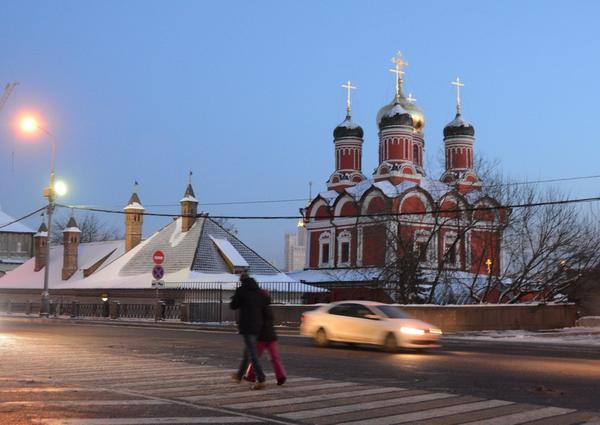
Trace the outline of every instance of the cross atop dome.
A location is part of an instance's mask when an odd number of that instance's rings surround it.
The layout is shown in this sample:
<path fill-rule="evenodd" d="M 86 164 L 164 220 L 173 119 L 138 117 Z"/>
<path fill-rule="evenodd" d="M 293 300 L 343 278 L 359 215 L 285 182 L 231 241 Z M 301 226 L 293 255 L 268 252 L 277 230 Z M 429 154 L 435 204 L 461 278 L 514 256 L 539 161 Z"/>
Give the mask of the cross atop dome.
<path fill-rule="evenodd" d="M 457 91 L 456 104 L 457 114 L 459 115 L 461 112 L 460 87 L 464 87 L 464 82 L 463 84 L 460 80 L 457 76 L 456 80 L 451 82 L 452 85 L 456 86 Z"/>
<path fill-rule="evenodd" d="M 395 64 L 395 69 L 390 69 L 390 72 L 396 74 L 396 100 L 398 101 L 400 98 L 400 94 L 401 86 L 403 82 L 402 76 L 406 73 L 402 70 L 406 66 L 408 66 L 408 62 L 403 59 L 401 51 L 398 51 L 394 57 L 390 60 Z"/>
<path fill-rule="evenodd" d="M 347 113 L 348 117 L 351 117 L 351 90 L 355 90 L 357 87 L 352 85 L 351 81 L 349 80 L 348 79 L 347 83 L 340 86 L 347 89 Z"/>

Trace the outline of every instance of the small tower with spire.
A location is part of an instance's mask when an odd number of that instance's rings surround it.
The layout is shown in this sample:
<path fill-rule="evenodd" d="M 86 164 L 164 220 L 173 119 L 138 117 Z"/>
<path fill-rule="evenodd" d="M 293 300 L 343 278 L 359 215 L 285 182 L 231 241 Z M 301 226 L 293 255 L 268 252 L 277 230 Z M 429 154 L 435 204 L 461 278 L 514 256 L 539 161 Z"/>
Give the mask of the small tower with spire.
<path fill-rule="evenodd" d="M 180 201 L 181 209 L 181 231 L 186 232 L 192 227 L 196 220 L 197 213 L 198 201 L 195 196 L 192 186 L 192 170 L 189 173 L 189 179 L 187 187 L 183 197 Z"/>
<path fill-rule="evenodd" d="M 475 188 L 479 188 L 481 184 L 474 170 L 474 153 L 475 131 L 473 125 L 467 122 L 462 118 L 460 90 L 464 85 L 458 77 L 451 84 L 455 86 L 457 91 L 456 98 L 456 114 L 454 119 L 444 127 L 445 167 L 445 172 L 440 179 L 445 183 L 453 185 L 461 192 L 467 192 Z"/>
<path fill-rule="evenodd" d="M 351 90 L 357 89 L 352 84 L 350 80 L 345 84 L 341 86 L 347 90 L 346 111 L 346 115 L 345 120 L 336 127 L 333 132 L 335 151 L 335 171 L 330 177 L 327 184 L 330 190 L 342 191 L 345 188 L 356 184 L 364 180 L 365 178 L 361 171 L 362 165 L 362 148 L 364 132 L 360 126 L 352 121 L 351 98 Z"/>
<path fill-rule="evenodd" d="M 35 259 L 34 270 L 36 273 L 46 266 L 47 260 L 46 255 L 47 257 L 48 230 L 45 223 L 43 221 L 39 227 L 36 234 L 35 233 L 33 237 L 34 243 L 34 255 Z"/>
<path fill-rule="evenodd" d="M 67 225 L 63 231 L 63 257 L 62 280 L 67 280 L 78 270 L 78 249 L 80 242 L 81 231 L 79 228 L 73 215 L 71 215 L 67 224 Z"/>
<path fill-rule="evenodd" d="M 128 204 L 124 209 L 125 213 L 125 250 L 127 252 L 139 244 L 142 239 L 142 232 L 144 213 L 145 210 L 141 203 L 138 193 L 138 182 L 135 181 L 131 195 Z"/>

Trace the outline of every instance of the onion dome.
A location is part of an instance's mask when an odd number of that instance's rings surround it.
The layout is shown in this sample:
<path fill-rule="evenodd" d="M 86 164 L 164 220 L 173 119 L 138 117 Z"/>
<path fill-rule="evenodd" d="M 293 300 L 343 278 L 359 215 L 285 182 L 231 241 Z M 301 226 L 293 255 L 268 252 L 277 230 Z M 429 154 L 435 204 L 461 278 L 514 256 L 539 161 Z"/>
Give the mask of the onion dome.
<path fill-rule="evenodd" d="M 403 108 L 410 114 L 413 121 L 413 126 L 415 130 L 419 131 L 423 131 L 425 124 L 425 120 L 424 113 L 421 108 L 404 96 L 400 90 L 400 95 L 398 101 Z M 379 125 L 383 116 L 389 112 L 394 106 L 396 102 L 395 98 L 394 100 L 380 109 L 377 114 L 377 125 Z"/>
<path fill-rule="evenodd" d="M 457 112 L 455 119 L 446 125 L 443 130 L 444 137 L 463 136 L 469 136 L 474 137 L 475 131 L 473 125 L 463 120 L 460 112 Z"/>
<path fill-rule="evenodd" d="M 348 114 L 343 122 L 341 123 L 334 129 L 333 134 L 334 139 L 349 138 L 358 138 L 362 139 L 364 135 L 363 129 L 357 124 L 352 121 L 351 115 Z"/>
<path fill-rule="evenodd" d="M 388 110 L 381 118 L 378 122 L 379 129 L 381 130 L 387 127 L 398 126 L 413 126 L 413 120 L 409 112 L 397 101 L 396 101 L 391 109 Z"/>

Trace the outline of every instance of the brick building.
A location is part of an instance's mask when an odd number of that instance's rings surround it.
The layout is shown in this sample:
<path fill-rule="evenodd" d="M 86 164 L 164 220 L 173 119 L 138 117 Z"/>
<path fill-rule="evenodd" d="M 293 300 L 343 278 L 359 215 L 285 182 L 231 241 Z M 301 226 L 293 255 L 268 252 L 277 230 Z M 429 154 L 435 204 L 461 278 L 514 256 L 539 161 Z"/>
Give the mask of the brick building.
<path fill-rule="evenodd" d="M 460 80 L 453 83 L 457 88 L 456 116 L 444 127 L 445 169 L 439 180 L 426 175 L 424 170 L 425 130 L 424 114 L 411 97 L 403 95 L 403 61 L 399 55 L 394 60 L 396 67 L 396 92 L 394 100 L 380 109 L 377 114 L 379 146 L 379 162 L 373 174 L 367 177 L 362 170 L 363 129 L 352 120 L 350 101 L 351 83 L 343 87 L 349 88 L 346 119 L 333 130 L 335 168 L 327 183 L 327 190 L 318 194 L 303 211 L 307 233 L 307 269 L 290 275 L 296 279 L 312 283 L 346 280 L 375 281 L 381 277 L 380 271 L 396 260 L 396 256 L 416 254 L 424 269 L 436 270 L 441 267 L 465 274 L 478 275 L 498 274 L 501 266 L 500 243 L 505 214 L 497 202 L 482 191 L 482 183 L 474 168 L 475 128 L 463 118 L 460 100 Z"/>

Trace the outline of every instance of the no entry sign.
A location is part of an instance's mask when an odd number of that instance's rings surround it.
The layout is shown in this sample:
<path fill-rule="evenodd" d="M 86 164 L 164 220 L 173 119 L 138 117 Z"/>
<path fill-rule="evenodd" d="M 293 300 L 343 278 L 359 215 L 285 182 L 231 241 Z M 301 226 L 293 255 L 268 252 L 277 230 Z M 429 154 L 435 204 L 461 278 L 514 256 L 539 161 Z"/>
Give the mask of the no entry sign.
<path fill-rule="evenodd" d="M 160 250 L 156 250 L 158 251 L 155 251 L 152 257 L 154 264 L 159 265 L 161 265 L 164 261 L 164 253 Z"/>

